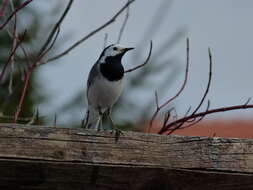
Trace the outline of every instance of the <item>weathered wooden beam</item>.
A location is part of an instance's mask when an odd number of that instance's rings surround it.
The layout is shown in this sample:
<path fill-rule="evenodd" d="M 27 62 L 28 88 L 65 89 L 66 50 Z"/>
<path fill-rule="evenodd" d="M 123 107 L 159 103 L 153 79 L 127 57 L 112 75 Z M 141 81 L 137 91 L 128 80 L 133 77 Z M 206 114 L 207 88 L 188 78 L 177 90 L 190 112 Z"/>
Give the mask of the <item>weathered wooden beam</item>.
<path fill-rule="evenodd" d="M 207 190 L 220 189 L 234 190 L 253 189 L 253 139 L 233 139 L 198 137 L 174 136 L 168 136 L 129 132 L 125 132 L 116 143 L 114 136 L 109 132 L 97 132 L 80 129 L 69 129 L 63 128 L 0 124 L 0 189 L 16 188 L 31 189 L 64 189 L 68 190 L 91 189 L 133 189 L 140 190 L 144 189 L 197 190 L 203 189 Z"/>

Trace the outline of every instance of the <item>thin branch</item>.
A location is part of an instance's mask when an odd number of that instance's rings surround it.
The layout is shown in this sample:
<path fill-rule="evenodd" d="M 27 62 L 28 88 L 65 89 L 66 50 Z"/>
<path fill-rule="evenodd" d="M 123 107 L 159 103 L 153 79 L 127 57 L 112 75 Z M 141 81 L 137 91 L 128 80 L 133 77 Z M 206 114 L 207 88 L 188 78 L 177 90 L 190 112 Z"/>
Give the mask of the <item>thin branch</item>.
<path fill-rule="evenodd" d="M 59 35 L 60 31 L 60 26 L 58 29 L 57 27 L 56 33 L 52 42 L 50 46 L 41 54 L 40 55 L 37 59 L 38 61 L 35 62 L 36 66 L 37 66 L 42 63 L 39 61 L 52 49 Z"/>
<path fill-rule="evenodd" d="M 244 105 L 248 105 L 251 100 L 251 96 L 250 98 L 248 98 Z"/>
<path fill-rule="evenodd" d="M 199 109 L 203 103 L 209 91 L 211 83 L 212 75 L 212 62 L 213 64 L 212 60 L 212 56 L 210 48 L 208 48 L 209 60 L 209 74 L 208 83 L 204 94 L 199 104 L 195 110 L 194 110 L 192 114 L 195 114 Z"/>
<path fill-rule="evenodd" d="M 207 111 L 201 112 L 185 117 L 184 117 L 173 122 L 172 122 L 165 127 L 167 128 L 165 128 L 158 133 L 161 134 L 167 131 L 167 129 L 180 123 L 188 120 L 191 119 L 200 117 L 215 113 L 221 112 L 225 112 L 233 110 L 248 109 L 249 109 L 253 108 L 253 104 L 248 105 L 242 104 L 244 105 L 239 105 L 227 107 L 223 107 L 209 110 Z"/>
<path fill-rule="evenodd" d="M 206 89 L 204 94 L 198 106 L 197 107 L 190 116 L 185 115 L 183 118 L 189 118 L 185 120 L 180 121 L 182 122 L 177 123 L 174 125 L 170 125 L 170 124 L 166 126 L 163 125 L 163 126 L 160 131 L 160 132 L 165 130 L 166 127 L 166 130 L 170 130 L 170 133 L 169 131 L 168 135 L 174 132 L 175 130 L 180 129 L 181 129 L 181 126 L 183 126 L 185 122 L 191 123 L 185 127 L 182 128 L 184 128 L 192 126 L 201 121 L 205 116 L 206 115 L 202 115 L 196 122 L 195 120 L 199 117 L 193 117 L 191 118 L 192 115 L 196 115 L 195 114 L 199 109 L 203 103 L 209 91 L 212 77 L 212 56 L 210 48 L 208 49 L 209 57 L 209 77 Z M 210 101 L 208 101 L 208 103 L 206 111 L 207 113 L 210 105 Z M 176 126 L 173 128 L 171 127 Z M 177 119 L 176 121 L 178 121 Z M 173 129 L 170 129 L 171 128 Z"/>
<path fill-rule="evenodd" d="M 19 115 L 21 111 L 24 100 L 27 90 L 30 78 L 32 73 L 33 67 L 30 67 L 26 73 L 25 75 L 25 79 L 24 84 L 20 98 L 18 105 L 16 109 L 14 119 L 14 123 L 16 123 L 18 119 Z"/>
<path fill-rule="evenodd" d="M 198 119 L 198 120 L 193 122 L 188 125 L 184 126 L 184 128 L 187 128 L 192 126 L 198 123 L 204 119 L 205 115 L 203 115 L 203 116 Z M 209 110 L 210 106 L 210 100 L 208 100 L 207 105 L 206 112 Z"/>
<path fill-rule="evenodd" d="M 171 112 L 169 111 L 165 114 L 164 118 L 163 127 L 162 128 L 166 126 L 170 118 L 171 114 Z"/>
<path fill-rule="evenodd" d="M 26 31 L 25 31 L 20 40 L 21 41 L 19 41 L 15 44 L 16 46 L 12 48 L 12 50 L 9 56 L 8 57 L 7 61 L 6 62 L 0 75 L 0 81 L 2 81 L 4 75 L 7 67 L 11 60 L 13 55 L 14 55 L 17 49 L 22 42 L 23 39 L 26 33 Z"/>
<path fill-rule="evenodd" d="M 44 54 L 44 52 L 52 40 L 55 34 L 59 29 L 61 24 L 65 18 L 70 9 L 73 2 L 73 0 L 69 0 L 69 2 L 66 7 L 63 13 L 58 21 L 54 26 L 48 37 L 46 41 L 41 48 L 38 54 L 38 57 L 41 57 L 42 54 Z"/>
<path fill-rule="evenodd" d="M 135 1 L 136 0 L 130 0 L 109 20 L 105 23 L 85 36 L 83 38 L 76 42 L 67 49 L 61 53 L 55 56 L 50 58 L 41 64 L 44 64 L 53 61 L 62 57 L 69 53 L 72 50 L 85 41 L 100 31 L 114 22 L 117 18 L 129 5 Z"/>
<path fill-rule="evenodd" d="M 206 115 L 203 115 L 200 117 L 199 118 L 196 122 L 195 120 L 189 124 L 185 126 L 183 126 L 186 121 L 184 121 L 180 124 L 172 129 L 171 130 L 167 135 L 170 135 L 171 134 L 178 129 L 182 129 L 190 127 L 198 123 L 203 120 Z M 206 113 L 209 109 L 210 105 L 210 101 L 208 100 L 206 111 Z M 182 126 L 184 127 L 181 127 Z"/>
<path fill-rule="evenodd" d="M 172 107 L 171 109 L 167 111 L 167 114 L 166 112 L 164 118 L 163 127 L 162 128 L 166 126 L 170 118 L 172 111 L 176 112 L 175 113 L 175 117 L 177 117 L 177 113 L 175 107 Z"/>
<path fill-rule="evenodd" d="M 148 56 L 144 62 L 144 63 L 141 64 L 133 68 L 126 70 L 125 73 L 131 72 L 136 70 L 144 66 L 149 62 L 152 52 L 152 49 L 153 45 L 151 40 L 150 43 L 150 48 Z"/>
<path fill-rule="evenodd" d="M 18 46 L 20 47 L 27 62 L 27 65 L 31 64 L 31 61 L 26 50 L 22 44 L 22 43 Z M 7 28 L 6 30 L 8 34 L 11 38 L 14 38 L 18 41 L 16 42 L 20 42 L 20 40 L 18 36 L 16 35 L 17 36 L 13 36 L 13 35 Z"/>
<path fill-rule="evenodd" d="M 60 25 L 64 19 L 70 8 L 73 1 L 74 0 L 70 0 L 68 5 L 65 10 L 63 14 L 60 18 L 58 22 L 56 23 L 47 40 L 42 47 L 38 54 L 37 59 L 33 64 L 28 66 L 28 69 L 25 74 L 24 84 L 20 98 L 15 112 L 14 121 L 16 123 L 18 119 L 19 115 L 21 111 L 25 96 L 27 92 L 29 82 L 33 69 L 41 63 L 42 62 L 40 62 L 43 57 L 44 56 L 49 52 L 55 43 L 56 40 L 60 31 Z M 49 47 L 47 46 L 51 43 L 51 44 Z M 53 40 L 52 44 L 51 42 L 52 40 Z"/>
<path fill-rule="evenodd" d="M 27 0 L 14 10 L 11 14 L 1 26 L 0 24 L 0 30 L 2 30 L 9 22 L 16 13 L 23 8 L 33 1 L 34 0 Z"/>
<path fill-rule="evenodd" d="M 153 123 L 153 122 L 157 116 L 161 109 L 162 109 L 166 106 L 172 101 L 179 96 L 185 87 L 187 82 L 188 77 L 189 63 L 189 38 L 187 38 L 186 43 L 186 63 L 185 76 L 184 81 L 180 89 L 175 96 L 174 96 L 168 100 L 166 101 L 161 105 L 157 107 L 155 112 L 152 117 L 149 124 L 149 128 L 151 128 L 151 127 Z"/>
<path fill-rule="evenodd" d="M 183 126 L 185 122 L 189 122 L 187 121 L 185 121 L 181 123 L 174 128 L 181 128 L 181 126 Z M 191 105 L 186 112 L 184 116 L 185 118 L 187 116 L 191 109 Z M 165 126 L 163 125 L 162 129 L 161 130 L 167 126 Z"/>
<path fill-rule="evenodd" d="M 126 14 L 122 25 L 120 30 L 118 38 L 117 43 L 120 43 L 121 38 L 123 34 L 125 28 L 129 17 L 129 13 L 130 7 L 129 5 L 126 10 Z M 129 0 L 128 1 L 129 3 Z"/>
<path fill-rule="evenodd" d="M 14 56 L 15 58 L 14 53 L 11 57 L 10 63 L 11 65 L 10 69 L 11 67 L 9 82 L 8 91 L 9 89 L 9 94 L 12 94 L 13 78 L 14 68 L 15 60 Z M 14 18 L 13 29 L 12 33 L 14 35 L 12 36 L 16 36 L 17 22 L 17 16 L 15 13 Z M 13 40 L 12 45 L 12 50 L 16 47 L 17 41 L 18 40 L 14 37 Z M 14 10 L 14 6 L 12 0 L 10 2 L 12 10 L 13 12 Z"/>

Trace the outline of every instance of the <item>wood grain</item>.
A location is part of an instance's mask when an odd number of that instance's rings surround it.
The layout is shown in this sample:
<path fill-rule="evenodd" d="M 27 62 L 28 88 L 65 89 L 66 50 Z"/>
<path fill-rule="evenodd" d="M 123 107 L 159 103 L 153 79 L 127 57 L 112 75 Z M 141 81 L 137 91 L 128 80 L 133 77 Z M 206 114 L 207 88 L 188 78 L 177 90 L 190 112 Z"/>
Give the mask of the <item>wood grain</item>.
<path fill-rule="evenodd" d="M 147 189 L 168 189 L 172 190 L 225 189 L 229 190 L 240 189 L 253 189 L 253 139 L 233 139 L 198 137 L 174 136 L 155 135 L 142 133 L 126 132 L 115 143 L 115 137 L 109 132 L 97 132 L 80 129 L 72 129 L 52 127 L 0 124 L 0 189 L 16 188 L 25 189 L 120 189 L 134 189 L 138 190 Z"/>

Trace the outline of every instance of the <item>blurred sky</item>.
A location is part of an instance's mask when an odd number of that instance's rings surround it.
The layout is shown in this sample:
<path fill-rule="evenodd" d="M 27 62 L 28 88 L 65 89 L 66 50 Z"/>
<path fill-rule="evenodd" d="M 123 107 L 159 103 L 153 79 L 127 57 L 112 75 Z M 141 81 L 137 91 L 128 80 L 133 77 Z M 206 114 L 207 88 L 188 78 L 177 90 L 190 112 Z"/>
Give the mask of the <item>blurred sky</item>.
<path fill-rule="evenodd" d="M 176 102 L 178 113 L 182 116 L 190 105 L 197 105 L 204 91 L 208 76 L 208 54 L 207 49 L 210 45 L 213 55 L 213 78 L 209 95 L 208 97 L 211 101 L 211 108 L 230 105 L 243 104 L 247 99 L 253 95 L 253 89 L 251 84 L 253 79 L 252 71 L 253 71 L 252 55 L 253 45 L 253 28 L 252 24 L 253 14 L 253 0 L 247 0 L 242 1 L 234 0 L 215 0 L 211 1 L 195 0 L 188 1 L 182 0 L 177 0 L 172 3 L 171 9 L 165 13 L 166 19 L 162 20 L 156 33 L 152 38 L 154 45 L 154 50 L 158 47 L 168 35 L 172 35 L 178 28 L 187 27 L 187 35 L 190 39 L 190 55 L 191 59 L 189 75 L 189 80 L 186 89 Z M 65 102 L 70 100 L 74 94 L 80 90 L 85 88 L 88 72 L 97 59 L 102 50 L 104 37 L 105 32 L 109 34 L 108 43 L 114 43 L 117 39 L 118 33 L 124 18 L 124 13 L 116 22 L 101 32 L 97 34 L 82 44 L 63 58 L 40 68 L 40 80 L 43 81 L 43 90 L 48 94 L 52 95 L 51 101 L 41 105 L 42 113 L 53 112 Z M 127 1 L 111 0 L 102 1 L 100 0 L 86 1 L 80 0 L 75 0 L 72 8 L 61 29 L 62 34 L 59 41 L 61 45 L 59 51 L 63 50 L 77 40 L 109 19 Z M 130 9 L 130 17 L 122 38 L 121 44 L 129 46 L 136 46 L 137 42 L 142 38 L 144 33 L 148 30 L 148 26 L 159 7 L 170 5 L 163 0 L 150 1 L 144 0 L 136 0 Z M 182 40 L 169 54 L 178 57 L 182 64 L 182 72 L 178 73 L 178 77 L 172 88 L 169 88 L 167 92 L 168 97 L 173 96 L 182 83 L 183 77 L 183 71 L 185 56 L 185 40 Z M 242 117 L 250 116 L 253 112 L 253 111 L 239 111 L 216 115 L 216 117 Z M 123 60 L 127 68 L 130 67 L 128 60 L 128 55 Z M 146 47 L 146 51 L 148 51 L 149 42 L 147 40 Z M 155 87 L 149 91 L 154 94 Z M 61 2 L 66 4 L 67 0 Z M 126 89 L 123 93 L 128 93 Z M 79 113 L 81 118 L 83 113 Z"/>

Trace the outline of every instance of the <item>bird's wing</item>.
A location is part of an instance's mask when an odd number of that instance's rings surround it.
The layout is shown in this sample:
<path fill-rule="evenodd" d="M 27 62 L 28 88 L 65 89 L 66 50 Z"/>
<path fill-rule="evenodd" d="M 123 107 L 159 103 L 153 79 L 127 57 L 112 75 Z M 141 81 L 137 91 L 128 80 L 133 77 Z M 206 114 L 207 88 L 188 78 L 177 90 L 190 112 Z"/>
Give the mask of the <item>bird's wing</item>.
<path fill-rule="evenodd" d="M 100 77 L 99 64 L 97 63 L 95 63 L 91 69 L 88 77 L 87 84 L 87 94 L 89 90 L 89 88 L 93 82 L 95 78 Z"/>

